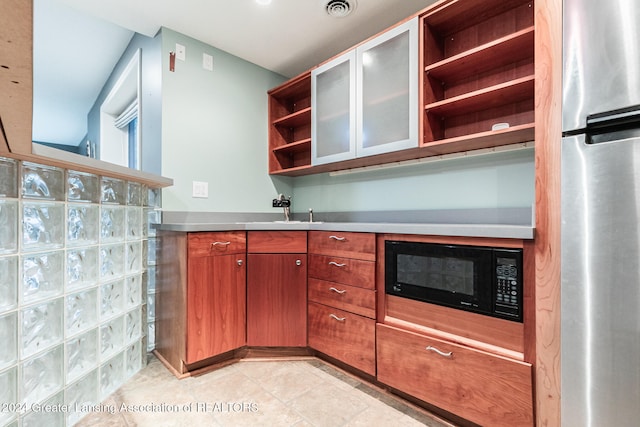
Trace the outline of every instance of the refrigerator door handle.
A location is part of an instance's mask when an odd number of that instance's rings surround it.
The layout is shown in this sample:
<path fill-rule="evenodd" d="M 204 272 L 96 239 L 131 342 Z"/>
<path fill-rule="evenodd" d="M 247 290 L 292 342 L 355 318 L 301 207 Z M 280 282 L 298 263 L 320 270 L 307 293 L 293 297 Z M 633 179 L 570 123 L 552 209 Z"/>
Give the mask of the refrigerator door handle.
<path fill-rule="evenodd" d="M 588 116 L 586 121 L 587 125 L 587 129 L 595 129 L 607 127 L 610 127 L 632 123 L 640 123 L 640 106 L 627 107 L 627 108 L 604 112 Z"/>

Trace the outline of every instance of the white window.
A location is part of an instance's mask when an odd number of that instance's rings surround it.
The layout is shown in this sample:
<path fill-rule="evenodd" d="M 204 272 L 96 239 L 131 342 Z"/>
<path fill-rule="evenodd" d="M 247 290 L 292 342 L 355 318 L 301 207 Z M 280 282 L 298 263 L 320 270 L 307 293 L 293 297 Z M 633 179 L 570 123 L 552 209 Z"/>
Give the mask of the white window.
<path fill-rule="evenodd" d="M 137 50 L 100 108 L 100 153 L 99 157 L 101 160 L 136 169 L 140 169 L 140 150 L 141 134 L 139 120 L 141 108 L 140 101 L 141 74 L 140 67 L 141 50 Z"/>

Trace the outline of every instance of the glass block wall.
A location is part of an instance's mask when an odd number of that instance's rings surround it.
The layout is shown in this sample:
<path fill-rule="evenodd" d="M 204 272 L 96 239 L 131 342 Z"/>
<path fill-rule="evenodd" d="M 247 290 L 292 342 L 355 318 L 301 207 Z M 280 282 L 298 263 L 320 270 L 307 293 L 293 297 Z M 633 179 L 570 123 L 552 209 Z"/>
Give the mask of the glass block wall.
<path fill-rule="evenodd" d="M 154 349 L 155 287 L 155 230 L 151 224 L 160 223 L 160 190 L 137 183 L 0 157 L 0 405 L 0 426 L 57 426 L 72 425 L 145 365 L 147 351 Z M 63 411 L 43 410 L 45 404 L 51 404 Z"/>

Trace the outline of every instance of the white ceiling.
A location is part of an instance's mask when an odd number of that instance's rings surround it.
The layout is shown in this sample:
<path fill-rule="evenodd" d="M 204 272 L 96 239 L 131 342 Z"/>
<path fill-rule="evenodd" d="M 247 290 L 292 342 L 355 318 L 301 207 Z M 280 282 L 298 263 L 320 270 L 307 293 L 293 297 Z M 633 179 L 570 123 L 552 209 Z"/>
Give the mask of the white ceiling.
<path fill-rule="evenodd" d="M 326 0 L 273 0 L 269 6 L 261 6 L 254 0 L 102 0 L 34 0 L 34 140 L 76 145 L 86 134 L 86 116 L 106 79 L 134 32 L 153 37 L 163 26 L 199 40 L 287 77 L 293 77 L 435 2 L 435 0 L 348 0 L 357 5 L 349 16 L 342 18 L 329 17 L 325 11 Z M 49 130 L 58 130 L 58 135 L 52 134 Z"/>

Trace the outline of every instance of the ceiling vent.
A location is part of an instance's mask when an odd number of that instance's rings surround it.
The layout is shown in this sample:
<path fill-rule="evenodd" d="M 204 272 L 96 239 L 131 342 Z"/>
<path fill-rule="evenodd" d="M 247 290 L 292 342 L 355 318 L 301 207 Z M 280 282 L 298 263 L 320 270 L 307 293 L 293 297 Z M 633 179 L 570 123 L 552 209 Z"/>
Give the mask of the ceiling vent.
<path fill-rule="evenodd" d="M 326 2 L 325 8 L 328 15 L 334 17 L 340 18 L 345 17 L 351 13 L 355 9 L 356 5 L 356 0 L 330 0 Z"/>

